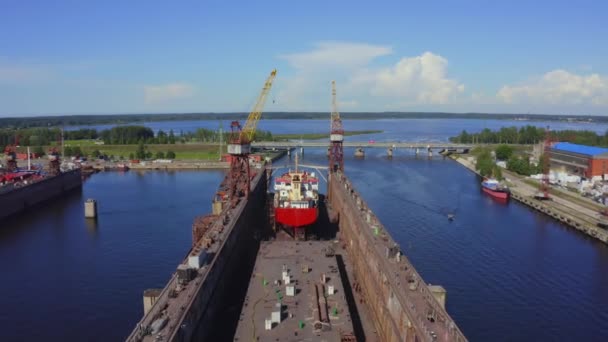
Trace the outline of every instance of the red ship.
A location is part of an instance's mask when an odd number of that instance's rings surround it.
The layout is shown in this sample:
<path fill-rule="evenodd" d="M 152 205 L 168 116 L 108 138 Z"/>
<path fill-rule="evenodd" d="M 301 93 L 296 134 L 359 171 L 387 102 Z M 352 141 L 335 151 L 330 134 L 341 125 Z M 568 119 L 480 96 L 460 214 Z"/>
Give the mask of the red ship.
<path fill-rule="evenodd" d="M 495 179 L 491 178 L 492 179 L 484 179 L 481 184 L 483 191 L 493 197 L 498 199 L 505 200 L 509 199 L 510 195 L 510 191 L 507 187 L 502 185 Z"/>
<path fill-rule="evenodd" d="M 274 205 L 275 223 L 279 225 L 294 236 L 294 238 L 306 238 L 306 228 L 317 221 L 318 213 L 318 192 L 319 182 L 314 173 L 302 172 L 298 171 L 297 158 L 296 154 L 296 166 L 295 171 L 290 171 L 274 179 L 274 185 L 275 194 L 274 199 Z"/>

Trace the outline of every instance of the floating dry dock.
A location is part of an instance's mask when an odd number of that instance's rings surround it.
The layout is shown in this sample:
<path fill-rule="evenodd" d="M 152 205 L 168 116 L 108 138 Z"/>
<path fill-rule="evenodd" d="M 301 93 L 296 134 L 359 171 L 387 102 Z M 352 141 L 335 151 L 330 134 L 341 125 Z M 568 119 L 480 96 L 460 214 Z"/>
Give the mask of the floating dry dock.
<path fill-rule="evenodd" d="M 264 341 L 295 340 L 356 341 L 349 309 L 346 301 L 344 285 L 342 283 L 334 250 L 334 242 L 308 241 L 274 241 L 261 244 L 245 301 L 242 309 L 236 334 L 234 340 L 242 341 L 257 340 Z"/>
<path fill-rule="evenodd" d="M 145 303 L 152 304 L 127 340 L 132 341 L 342 341 L 467 341 L 444 308 L 445 292 L 441 287 L 429 287 L 424 281 L 347 178 L 342 173 L 333 173 L 329 179 L 327 209 L 318 229 L 337 229 L 337 233 L 325 241 L 284 241 L 272 231 L 268 222 L 270 211 L 266 197 L 268 170 L 261 169 L 251 183 L 250 198 L 241 200 L 235 207 L 218 208 L 200 221 L 205 229 L 196 229 L 194 246 L 160 294 L 148 290 Z"/>

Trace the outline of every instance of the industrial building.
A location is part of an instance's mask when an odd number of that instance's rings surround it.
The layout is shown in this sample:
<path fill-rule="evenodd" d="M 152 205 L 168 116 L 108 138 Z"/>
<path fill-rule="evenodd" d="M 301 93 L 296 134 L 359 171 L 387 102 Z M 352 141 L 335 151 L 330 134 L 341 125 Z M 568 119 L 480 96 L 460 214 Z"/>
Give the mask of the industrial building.
<path fill-rule="evenodd" d="M 596 176 L 603 176 L 608 174 L 608 148 L 603 148 L 599 147 L 582 145 L 565 142 L 560 142 L 554 144 L 550 150 L 550 154 L 551 170 L 559 172 L 563 172 L 588 178 Z"/>

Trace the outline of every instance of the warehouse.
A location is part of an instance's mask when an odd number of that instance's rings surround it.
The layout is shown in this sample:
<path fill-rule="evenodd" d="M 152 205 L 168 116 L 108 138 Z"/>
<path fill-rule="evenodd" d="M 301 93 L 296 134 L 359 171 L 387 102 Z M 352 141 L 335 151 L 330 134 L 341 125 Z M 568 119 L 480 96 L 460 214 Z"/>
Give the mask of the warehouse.
<path fill-rule="evenodd" d="M 550 154 L 551 170 L 559 172 L 564 172 L 588 178 L 596 176 L 603 176 L 608 174 L 608 148 L 604 148 L 574 144 L 565 142 L 562 142 L 554 144 L 550 150 Z"/>

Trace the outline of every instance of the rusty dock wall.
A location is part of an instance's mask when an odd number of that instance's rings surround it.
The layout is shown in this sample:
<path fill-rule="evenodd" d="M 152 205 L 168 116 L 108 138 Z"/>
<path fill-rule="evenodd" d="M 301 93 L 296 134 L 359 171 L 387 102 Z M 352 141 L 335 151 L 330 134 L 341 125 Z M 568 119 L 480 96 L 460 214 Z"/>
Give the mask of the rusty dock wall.
<path fill-rule="evenodd" d="M 31 207 L 46 201 L 57 197 L 69 191 L 82 187 L 81 169 L 76 169 L 59 174 L 60 175 L 43 179 L 28 185 L 3 191 L 0 188 L 0 216 L 0 220 L 24 211 Z"/>
<path fill-rule="evenodd" d="M 400 249 L 355 189 L 346 176 L 339 172 L 332 174 L 328 185 L 329 199 L 332 215 L 339 220 L 339 236 L 341 243 L 345 246 L 354 270 L 354 287 L 360 289 L 376 326 L 378 334 L 382 341 L 466 341 L 465 337 L 445 310 L 435 298 L 422 278 L 405 256 L 401 254 Z"/>
<path fill-rule="evenodd" d="M 253 267 L 259 243 L 256 235 L 265 227 L 266 171 L 262 168 L 251 182 L 251 193 L 249 199 L 240 201 L 234 208 L 227 208 L 216 219 L 211 230 L 215 231 L 214 242 L 204 248 L 197 246 L 193 248 L 155 301 L 154 306 L 144 316 L 126 341 L 188 341 L 221 340 L 226 332 L 235 330 L 238 322 L 238 310 L 236 319 L 228 319 L 225 315 L 236 296 L 244 298 L 245 292 L 234 291 L 234 286 L 240 276 L 245 276 L 245 291 L 249 273 Z M 199 255 L 204 255 L 201 266 L 195 272 L 191 280 L 185 284 L 178 279 L 180 268 L 188 265 L 193 255 L 202 249 L 206 251 Z"/>

